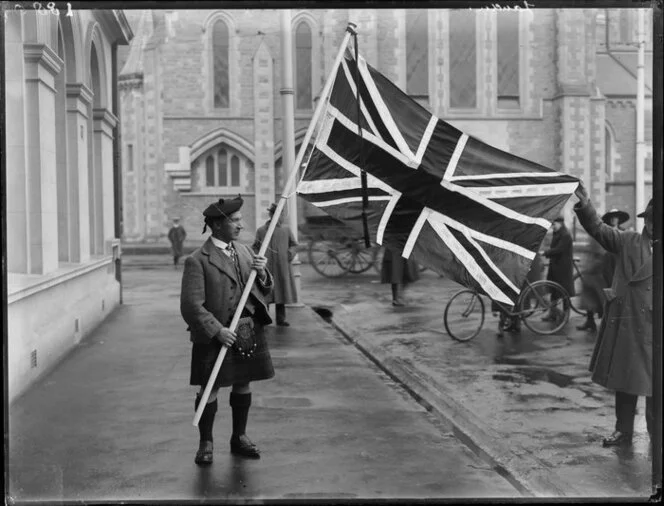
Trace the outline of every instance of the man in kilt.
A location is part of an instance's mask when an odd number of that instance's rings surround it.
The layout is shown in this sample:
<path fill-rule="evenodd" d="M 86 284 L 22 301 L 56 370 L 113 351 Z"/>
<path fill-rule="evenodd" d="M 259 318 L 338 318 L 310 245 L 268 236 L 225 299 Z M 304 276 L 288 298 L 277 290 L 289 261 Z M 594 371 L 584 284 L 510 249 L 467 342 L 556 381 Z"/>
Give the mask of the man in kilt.
<path fill-rule="evenodd" d="M 213 441 L 212 430 L 217 407 L 217 394 L 220 387 L 232 386 L 229 402 L 232 409 L 233 432 L 230 441 L 231 454 L 260 459 L 260 452 L 245 433 L 251 400 L 250 382 L 272 378 L 274 371 L 264 332 L 264 326 L 272 323 L 263 297 L 271 292 L 273 285 L 272 275 L 266 268 L 266 258 L 254 254 L 250 247 L 236 242 L 243 227 L 240 209 L 244 201 L 239 196 L 234 199 L 222 199 L 212 204 L 203 212 L 205 225 L 203 234 L 209 226 L 212 233 L 206 242 L 185 260 L 181 292 L 181 314 L 189 327 L 192 352 L 190 384 L 201 386 L 195 401 L 196 410 L 222 345 L 229 347 L 199 422 L 200 442 L 195 461 L 198 465 L 211 464 L 213 459 Z M 229 327 L 252 269 L 257 271 L 256 281 L 244 309 L 236 332 L 231 332 Z"/>

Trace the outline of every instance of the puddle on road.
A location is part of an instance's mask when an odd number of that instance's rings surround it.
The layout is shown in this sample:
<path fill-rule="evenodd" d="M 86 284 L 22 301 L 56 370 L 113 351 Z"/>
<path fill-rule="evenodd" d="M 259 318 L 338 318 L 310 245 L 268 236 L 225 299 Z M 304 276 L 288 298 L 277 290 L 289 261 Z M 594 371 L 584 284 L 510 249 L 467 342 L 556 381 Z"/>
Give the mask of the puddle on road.
<path fill-rule="evenodd" d="M 529 363 L 527 359 L 523 358 L 519 358 L 504 356 L 500 356 L 493 359 L 496 364 L 519 365 L 528 365 Z"/>
<path fill-rule="evenodd" d="M 493 374 L 492 377 L 494 380 L 518 383 L 524 383 L 533 384 L 539 382 L 546 382 L 551 383 L 559 387 L 564 388 L 570 385 L 573 381 L 573 377 L 549 369 L 535 368 L 516 368 L 510 372 Z"/>

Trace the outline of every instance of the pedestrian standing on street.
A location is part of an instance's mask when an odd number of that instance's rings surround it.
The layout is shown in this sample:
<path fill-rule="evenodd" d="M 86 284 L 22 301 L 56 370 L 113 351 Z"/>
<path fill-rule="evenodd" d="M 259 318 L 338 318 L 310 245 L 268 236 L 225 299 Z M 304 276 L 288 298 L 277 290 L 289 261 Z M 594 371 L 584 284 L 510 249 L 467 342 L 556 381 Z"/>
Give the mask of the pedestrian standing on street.
<path fill-rule="evenodd" d="M 281 216 L 280 216 L 273 233 L 269 246 L 266 251 L 267 269 L 273 275 L 274 287 L 272 294 L 266 297 L 266 302 L 275 304 L 277 326 L 287 326 L 285 305 L 296 302 L 296 292 L 290 264 L 295 256 L 295 249 L 298 245 L 289 227 L 283 225 Z M 258 252 L 266 235 L 277 206 L 273 203 L 268 210 L 270 218 L 266 223 L 257 230 L 253 247 L 254 251 Z"/>
<path fill-rule="evenodd" d="M 652 291 L 653 264 L 652 259 L 653 219 L 653 204 L 651 199 L 646 208 L 638 217 L 644 217 L 645 225 L 641 233 L 633 231 L 621 231 L 604 223 L 598 216 L 590 200 L 582 182 L 576 191 L 579 201 L 574 208 L 582 226 L 602 247 L 616 256 L 616 266 L 611 288 L 607 290 L 607 299 L 604 309 L 604 314 L 589 366 L 593 382 L 615 391 L 615 410 L 616 418 L 615 431 L 602 441 L 604 446 L 631 445 L 638 396 L 646 396 L 646 419 L 648 434 L 652 434 L 653 425 L 652 392 L 652 314 L 653 310 Z"/>
<path fill-rule="evenodd" d="M 177 267 L 180 257 L 183 256 L 183 244 L 186 237 L 186 232 L 184 228 L 180 225 L 180 219 L 176 217 L 177 218 L 173 218 L 173 224 L 171 228 L 168 233 L 168 238 L 171 244 L 174 266 Z"/>
<path fill-rule="evenodd" d="M 597 328 L 594 318 L 595 313 L 601 318 L 603 314 L 604 289 L 611 287 L 615 265 L 615 255 L 603 249 L 596 240 L 591 239 L 591 248 L 589 258 L 589 266 L 583 273 L 582 303 L 586 310 L 586 322 L 582 325 L 577 327 L 577 330 L 585 330 L 595 332 Z M 602 221 L 608 225 L 621 230 L 625 230 L 620 226 L 629 219 L 629 214 L 617 209 L 613 209 L 602 216 Z"/>
<path fill-rule="evenodd" d="M 272 290 L 273 283 L 271 274 L 266 268 L 267 258 L 254 254 L 249 247 L 236 242 L 243 227 L 240 209 L 244 201 L 240 197 L 214 202 L 203 212 L 205 225 L 203 234 L 209 226 L 212 234 L 204 244 L 185 260 L 181 293 L 181 314 L 189 327 L 192 350 L 190 384 L 201 386 L 195 401 L 196 410 L 222 345 L 229 347 L 198 425 L 200 440 L 195 462 L 200 465 L 213 463 L 213 425 L 217 407 L 218 388 L 232 386 L 229 401 L 232 412 L 232 436 L 230 440 L 230 453 L 251 458 L 260 458 L 260 451 L 245 434 L 252 398 L 250 382 L 272 378 L 274 371 L 263 328 L 272 322 L 264 299 Z M 252 269 L 258 272 L 235 333 L 229 327 Z"/>
<path fill-rule="evenodd" d="M 385 248 L 381 268 L 381 283 L 387 283 L 391 284 L 392 294 L 392 305 L 396 307 L 404 306 L 405 304 L 401 296 L 406 285 L 419 279 L 418 265 L 412 260 L 406 259 L 396 253 L 392 252 L 389 248 Z"/>
<path fill-rule="evenodd" d="M 542 251 L 541 254 L 549 259 L 549 264 L 547 280 L 553 281 L 561 285 L 570 297 L 574 295 L 573 271 L 573 243 L 572 238 L 565 225 L 563 217 L 557 217 L 553 222 L 553 237 L 549 249 Z M 550 313 L 543 318 L 544 321 L 556 321 L 561 315 L 561 313 L 554 304 Z M 552 302 L 556 302 L 555 298 Z"/>

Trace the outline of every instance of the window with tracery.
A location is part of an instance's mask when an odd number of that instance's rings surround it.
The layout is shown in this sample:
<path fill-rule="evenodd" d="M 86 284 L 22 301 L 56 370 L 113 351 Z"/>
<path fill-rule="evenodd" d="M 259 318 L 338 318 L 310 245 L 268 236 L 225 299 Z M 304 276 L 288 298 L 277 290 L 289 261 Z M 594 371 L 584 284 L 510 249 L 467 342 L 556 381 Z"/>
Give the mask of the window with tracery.
<path fill-rule="evenodd" d="M 407 9 L 406 14 L 406 91 L 409 95 L 422 96 L 429 96 L 428 34 L 428 9 Z"/>
<path fill-rule="evenodd" d="M 520 97 L 519 90 L 519 12 L 502 11 L 497 13 L 497 102 L 498 108 L 519 108 Z"/>
<path fill-rule="evenodd" d="M 197 164 L 202 165 L 201 170 L 205 170 L 204 185 L 208 188 L 224 188 L 228 189 L 239 190 L 243 184 L 242 173 L 253 168 L 253 163 L 243 155 L 227 145 L 222 145 L 212 149 L 199 158 L 202 161 Z"/>
<path fill-rule="evenodd" d="M 308 22 L 302 21 L 296 25 L 295 34 L 295 101 L 297 109 L 312 109 L 312 95 L 312 32 Z"/>
<path fill-rule="evenodd" d="M 213 24 L 212 35 L 213 65 L 213 82 L 214 104 L 214 108 L 228 108 L 230 103 L 229 96 L 230 81 L 229 70 L 229 55 L 230 43 L 229 30 L 227 25 L 223 20 L 218 20 Z"/>
<path fill-rule="evenodd" d="M 449 15 L 449 58 L 450 108 L 477 108 L 477 54 L 476 31 L 476 17 L 474 11 L 462 10 L 450 10 Z"/>

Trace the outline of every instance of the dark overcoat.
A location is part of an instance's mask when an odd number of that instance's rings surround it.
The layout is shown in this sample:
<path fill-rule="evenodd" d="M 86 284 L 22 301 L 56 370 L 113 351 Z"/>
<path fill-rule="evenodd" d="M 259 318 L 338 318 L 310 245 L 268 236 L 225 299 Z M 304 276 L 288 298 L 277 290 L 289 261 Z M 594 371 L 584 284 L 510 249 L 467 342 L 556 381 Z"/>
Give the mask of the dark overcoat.
<path fill-rule="evenodd" d="M 603 306 L 605 299 L 604 290 L 612 285 L 613 272 L 615 268 L 615 255 L 603 249 L 597 241 L 593 240 L 592 241 L 588 257 L 587 265 L 582 272 L 582 277 L 583 281 L 581 302 L 583 308 L 594 313 L 601 315 L 603 314 Z"/>
<path fill-rule="evenodd" d="M 621 231 L 604 224 L 590 202 L 585 205 L 576 204 L 575 209 L 582 227 L 606 250 L 616 255 L 616 266 L 608 299 L 604 307 L 604 315 L 590 363 L 593 381 L 607 388 L 639 396 L 650 396 L 652 385 L 651 377 L 652 355 L 652 278 L 653 270 L 650 238 L 646 232 Z"/>
<path fill-rule="evenodd" d="M 267 267 L 274 279 L 274 288 L 271 294 L 266 297 L 266 303 L 287 304 L 296 302 L 294 280 L 292 275 L 291 266 L 291 262 L 295 254 L 294 248 L 298 246 L 291 231 L 287 226 L 277 225 L 272 236 L 269 247 L 267 249 L 265 255 L 267 259 Z M 265 237 L 270 223 L 268 222 L 257 230 L 255 240 L 253 246 L 254 251 L 258 252 Z"/>
<path fill-rule="evenodd" d="M 550 248 L 544 251 L 544 256 L 549 259 L 549 265 L 547 279 L 559 283 L 567 292 L 571 296 L 575 295 L 573 279 L 573 243 L 572 238 L 564 224 L 558 231 L 554 231 L 551 243 Z"/>
<path fill-rule="evenodd" d="M 171 243 L 172 250 L 173 256 L 179 257 L 183 256 L 183 244 L 186 237 L 186 232 L 182 226 L 172 227 L 169 231 L 168 238 Z"/>
<path fill-rule="evenodd" d="M 215 335 L 224 327 L 229 327 L 242 294 L 243 288 L 250 275 L 253 253 L 248 246 L 234 242 L 238 257 L 242 280 L 239 279 L 233 261 L 216 247 L 209 238 L 202 246 L 185 259 L 180 302 L 181 312 L 190 332 L 190 340 L 193 344 L 191 384 L 205 384 L 221 346 Z M 257 276 L 251 291 L 247 306 L 251 310 L 258 341 L 258 349 L 252 359 L 242 359 L 234 347 L 229 349 L 224 359 L 215 386 L 228 386 L 232 384 L 271 378 L 274 374 L 271 359 L 264 335 L 263 326 L 272 323 L 265 301 L 273 286 L 273 279 L 268 269 L 265 282 L 261 284 Z"/>
<path fill-rule="evenodd" d="M 381 267 L 381 283 L 400 284 L 407 284 L 419 280 L 419 271 L 418 266 L 413 260 L 404 258 L 398 253 L 391 252 L 393 251 L 385 247 Z"/>

